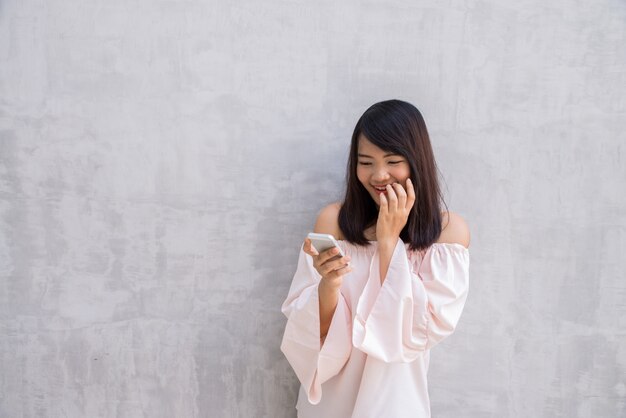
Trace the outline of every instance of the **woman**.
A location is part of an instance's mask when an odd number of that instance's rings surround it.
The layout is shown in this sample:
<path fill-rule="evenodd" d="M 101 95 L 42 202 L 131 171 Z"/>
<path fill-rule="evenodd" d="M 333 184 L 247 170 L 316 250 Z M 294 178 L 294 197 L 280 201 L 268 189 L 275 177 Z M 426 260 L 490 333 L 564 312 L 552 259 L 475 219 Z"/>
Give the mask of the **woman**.
<path fill-rule="evenodd" d="M 310 240 L 305 239 L 291 288 L 281 309 L 288 319 L 281 347 L 301 383 L 297 406 L 299 418 L 403 418 L 430 417 L 427 375 L 431 348 L 454 331 L 467 297 L 469 281 L 469 229 L 460 215 L 439 209 L 442 202 L 435 161 L 425 123 L 419 111 L 411 104 L 396 99 L 373 104 L 360 118 L 353 133 L 348 164 L 346 193 L 343 202 L 326 206 L 319 214 L 313 231 L 335 235 L 345 255 L 341 258 L 333 248 L 319 254 L 312 246 Z"/>

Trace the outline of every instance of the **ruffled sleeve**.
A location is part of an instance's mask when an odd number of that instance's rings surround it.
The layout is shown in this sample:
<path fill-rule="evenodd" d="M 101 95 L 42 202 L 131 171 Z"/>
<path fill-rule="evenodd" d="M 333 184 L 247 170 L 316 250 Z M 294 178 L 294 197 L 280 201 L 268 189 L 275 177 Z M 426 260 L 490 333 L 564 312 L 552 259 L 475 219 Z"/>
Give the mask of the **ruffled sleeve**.
<path fill-rule="evenodd" d="M 419 264 L 410 260 L 403 242 L 399 239 L 394 251 L 386 277 L 381 287 L 379 268 L 379 254 L 377 248 L 371 261 L 368 280 L 357 305 L 353 334 L 353 345 L 368 354 L 386 362 L 410 362 L 451 334 L 454 330 L 463 310 L 467 298 L 469 285 L 469 250 L 460 244 L 433 244 L 425 253 Z"/>
<path fill-rule="evenodd" d="M 352 349 L 351 335 L 352 329 L 351 312 L 342 294 L 340 293 L 337 306 L 327 334 L 324 340 L 320 340 L 320 326 L 318 285 L 321 277 L 313 265 L 312 257 L 307 255 L 301 248 L 297 270 L 295 274 L 287 297 L 282 306 L 282 311 L 288 318 L 281 346 L 281 350 L 288 360 L 306 392 L 310 403 L 315 404 L 320 402 L 322 394 L 321 385 L 335 375 L 342 369 L 349 357 Z"/>

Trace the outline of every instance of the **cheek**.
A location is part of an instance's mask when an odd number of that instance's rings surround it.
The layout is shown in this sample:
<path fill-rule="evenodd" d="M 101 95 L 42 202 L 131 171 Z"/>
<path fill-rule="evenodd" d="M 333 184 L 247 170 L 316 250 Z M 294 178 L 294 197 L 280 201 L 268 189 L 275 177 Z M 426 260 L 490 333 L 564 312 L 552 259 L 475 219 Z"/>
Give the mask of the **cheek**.
<path fill-rule="evenodd" d="M 410 177 L 410 171 L 408 167 L 401 167 L 403 168 L 398 168 L 394 173 L 394 177 L 399 180 L 404 181 Z"/>

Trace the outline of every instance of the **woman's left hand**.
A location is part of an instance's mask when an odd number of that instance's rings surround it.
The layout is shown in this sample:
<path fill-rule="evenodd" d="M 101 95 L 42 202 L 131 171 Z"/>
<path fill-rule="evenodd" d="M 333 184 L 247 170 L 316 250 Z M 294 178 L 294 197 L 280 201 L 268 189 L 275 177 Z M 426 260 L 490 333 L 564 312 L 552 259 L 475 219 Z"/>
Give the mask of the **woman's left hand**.
<path fill-rule="evenodd" d="M 384 193 L 380 194 L 380 202 L 379 213 L 376 226 L 376 236 L 377 240 L 392 244 L 396 243 L 402 230 L 406 224 L 410 213 L 415 201 L 415 190 L 409 177 L 406 182 L 406 192 L 400 183 L 394 183 L 393 186 L 387 184 L 387 197 Z"/>

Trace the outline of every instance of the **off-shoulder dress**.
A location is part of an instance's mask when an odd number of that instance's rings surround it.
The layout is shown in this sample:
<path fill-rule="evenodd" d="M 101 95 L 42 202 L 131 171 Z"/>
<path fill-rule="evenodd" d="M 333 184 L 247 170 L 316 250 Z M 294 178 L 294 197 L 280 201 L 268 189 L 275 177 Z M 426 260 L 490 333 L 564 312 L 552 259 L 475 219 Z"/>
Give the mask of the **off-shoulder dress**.
<path fill-rule="evenodd" d="M 343 277 L 338 303 L 326 337 L 320 340 L 318 285 L 321 277 L 314 267 L 312 258 L 301 249 L 297 268 L 287 297 L 282 306 L 282 311 L 288 318 L 281 346 L 282 350 L 301 383 L 297 404 L 298 418 L 413 418 L 430 417 L 430 405 L 427 384 L 430 349 L 454 331 L 465 305 L 469 286 L 469 250 L 457 243 L 436 243 L 422 251 L 412 251 L 398 238 L 385 279 L 381 287 L 377 241 L 370 241 L 368 246 L 360 246 L 341 240 L 337 241 L 345 253 L 351 256 L 352 271 Z"/>

